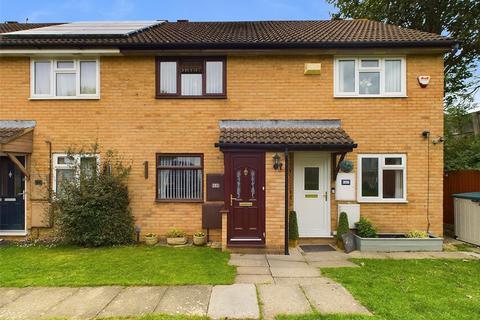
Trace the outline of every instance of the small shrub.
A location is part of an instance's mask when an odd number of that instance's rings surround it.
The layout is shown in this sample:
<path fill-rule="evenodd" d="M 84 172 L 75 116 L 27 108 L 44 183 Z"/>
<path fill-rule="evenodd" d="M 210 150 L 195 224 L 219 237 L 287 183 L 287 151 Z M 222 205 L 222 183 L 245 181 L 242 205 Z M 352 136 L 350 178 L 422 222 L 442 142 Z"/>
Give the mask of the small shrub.
<path fill-rule="evenodd" d="M 186 233 L 182 230 L 174 228 L 170 230 L 166 235 L 167 238 L 179 238 L 186 237 Z"/>
<path fill-rule="evenodd" d="M 158 236 L 154 233 L 148 233 L 144 236 L 149 238 L 152 237 L 156 237 Z"/>
<path fill-rule="evenodd" d="M 205 235 L 205 233 L 200 231 L 201 232 L 197 232 L 193 235 L 196 237 L 204 237 Z"/>
<path fill-rule="evenodd" d="M 377 231 L 372 222 L 366 218 L 362 217 L 358 220 L 360 221 L 355 224 L 357 229 L 357 230 L 356 234 L 361 237 L 364 238 L 376 238 L 377 236 Z"/>
<path fill-rule="evenodd" d="M 296 212 L 294 211 L 290 211 L 289 216 L 289 240 L 298 240 L 299 238 L 298 225 Z"/>
<path fill-rule="evenodd" d="M 427 232 L 423 231 L 414 230 L 409 232 L 404 235 L 408 238 L 428 238 L 429 236 Z"/>
<path fill-rule="evenodd" d="M 66 242 L 82 246 L 93 247 L 127 244 L 133 242 L 134 228 L 134 221 L 129 204 L 129 196 L 126 181 L 131 167 L 125 167 L 111 151 L 102 156 L 101 168 L 97 171 L 96 166 L 87 172 L 80 162 L 71 164 L 77 178 L 63 181 L 60 189 L 51 200 L 54 216 L 55 225 L 59 236 Z M 90 154 L 98 153 L 96 148 Z M 80 155 L 84 152 L 74 152 Z"/>
<path fill-rule="evenodd" d="M 337 228 L 337 240 L 339 241 L 343 241 L 342 235 L 347 233 L 350 231 L 348 217 L 346 212 L 341 212 L 340 214 L 338 227 Z"/>

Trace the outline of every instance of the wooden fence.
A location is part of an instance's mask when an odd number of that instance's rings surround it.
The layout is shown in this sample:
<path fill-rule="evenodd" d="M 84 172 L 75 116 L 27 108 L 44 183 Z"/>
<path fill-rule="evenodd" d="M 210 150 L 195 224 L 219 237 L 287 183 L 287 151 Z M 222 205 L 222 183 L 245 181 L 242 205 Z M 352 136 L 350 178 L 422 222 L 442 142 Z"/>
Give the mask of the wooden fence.
<path fill-rule="evenodd" d="M 446 172 L 444 176 L 444 192 L 443 205 L 444 211 L 443 220 L 445 224 L 454 224 L 454 208 L 452 195 L 457 193 L 470 192 L 480 192 L 480 171 L 472 170 L 465 170 L 463 171 L 454 171 Z"/>

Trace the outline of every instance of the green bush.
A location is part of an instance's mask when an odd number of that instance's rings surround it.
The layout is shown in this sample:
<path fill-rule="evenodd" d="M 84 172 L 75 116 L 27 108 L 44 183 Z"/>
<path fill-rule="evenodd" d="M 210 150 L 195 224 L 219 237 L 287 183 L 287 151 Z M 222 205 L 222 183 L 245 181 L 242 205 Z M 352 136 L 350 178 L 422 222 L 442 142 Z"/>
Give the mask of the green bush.
<path fill-rule="evenodd" d="M 346 212 L 341 212 L 340 214 L 338 227 L 337 228 L 337 240 L 339 241 L 343 241 L 342 235 L 345 234 L 346 234 L 350 231 L 348 217 Z"/>
<path fill-rule="evenodd" d="M 361 237 L 364 238 L 376 238 L 377 236 L 377 231 L 372 222 L 366 218 L 362 217 L 358 220 L 360 221 L 355 224 L 357 229 L 357 230 L 356 234 Z"/>
<path fill-rule="evenodd" d="M 134 221 L 129 204 L 129 196 L 126 181 L 131 168 L 122 166 L 120 161 L 114 161 L 113 152 L 108 152 L 102 159 L 102 164 L 100 170 L 94 163 L 89 170 L 85 170 L 85 163 L 75 163 L 71 166 L 77 178 L 62 181 L 61 188 L 51 199 L 54 215 L 55 226 L 61 238 L 70 243 L 82 246 L 94 247 L 126 244 L 132 242 L 134 231 Z M 97 153 L 96 150 L 90 153 Z"/>
<path fill-rule="evenodd" d="M 297 216 L 295 211 L 290 211 L 289 216 L 289 240 L 298 240 L 299 238 L 298 225 L 297 220 Z"/>

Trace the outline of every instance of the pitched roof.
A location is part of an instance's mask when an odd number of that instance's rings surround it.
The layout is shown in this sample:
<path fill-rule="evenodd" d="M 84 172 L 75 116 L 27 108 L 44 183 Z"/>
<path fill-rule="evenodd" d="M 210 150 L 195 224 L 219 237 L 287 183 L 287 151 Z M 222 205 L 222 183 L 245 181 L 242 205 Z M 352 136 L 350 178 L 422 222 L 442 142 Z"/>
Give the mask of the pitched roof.
<path fill-rule="evenodd" d="M 358 20 L 323 20 L 301 21 L 255 21 L 233 22 L 164 22 L 142 31 L 126 36 L 86 35 L 35 35 L 0 35 L 0 47 L 73 47 L 77 46 L 88 47 L 118 47 L 122 49 L 134 48 L 161 49 L 269 49 L 292 48 L 330 48 L 375 47 L 448 47 L 456 43 L 453 39 L 436 34 L 409 29 L 374 21 L 362 19 Z M 0 33 L 42 27 L 49 24 L 0 23 Z"/>
<path fill-rule="evenodd" d="M 340 126 L 340 120 L 254 120 L 250 121 L 246 120 L 242 121 L 222 121 L 220 124 L 220 130 L 219 145 L 252 145 L 311 145 L 356 147 L 355 143 L 349 136 Z"/>
<path fill-rule="evenodd" d="M 32 130 L 35 126 L 35 121 L 27 121 L 5 120 L 0 120 L 0 144 L 5 144 L 15 139 Z"/>

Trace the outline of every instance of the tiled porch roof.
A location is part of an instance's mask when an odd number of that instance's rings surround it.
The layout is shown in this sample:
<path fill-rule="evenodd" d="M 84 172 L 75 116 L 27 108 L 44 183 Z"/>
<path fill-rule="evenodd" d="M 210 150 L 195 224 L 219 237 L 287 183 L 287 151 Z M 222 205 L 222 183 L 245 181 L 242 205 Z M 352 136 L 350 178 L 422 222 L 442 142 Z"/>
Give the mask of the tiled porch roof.
<path fill-rule="evenodd" d="M 0 120 L 0 144 L 4 144 L 9 142 L 21 136 L 29 131 L 35 127 L 35 121 L 9 120 Z"/>
<path fill-rule="evenodd" d="M 229 144 L 234 145 L 301 145 L 342 146 L 356 147 L 354 142 L 340 125 L 340 120 L 254 120 L 252 121 L 233 120 L 229 121 L 220 121 L 220 130 L 219 145 L 225 145 Z"/>

